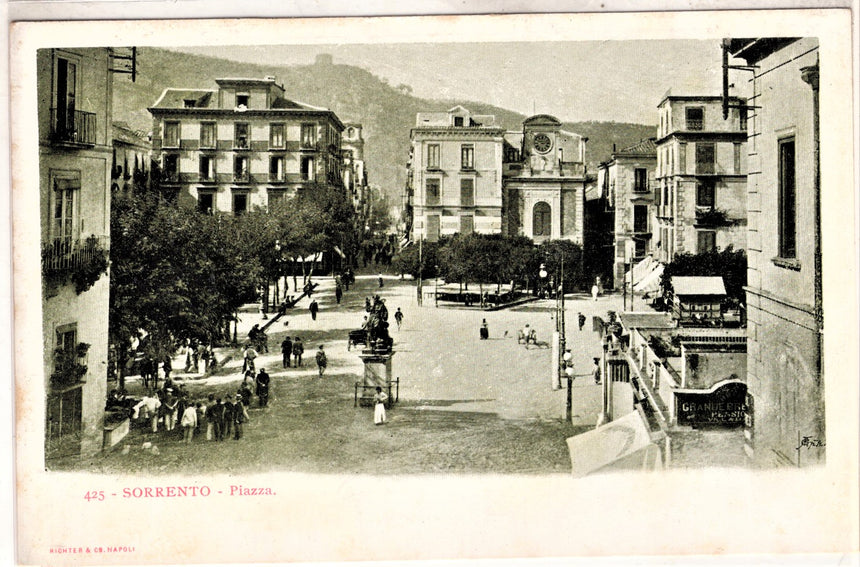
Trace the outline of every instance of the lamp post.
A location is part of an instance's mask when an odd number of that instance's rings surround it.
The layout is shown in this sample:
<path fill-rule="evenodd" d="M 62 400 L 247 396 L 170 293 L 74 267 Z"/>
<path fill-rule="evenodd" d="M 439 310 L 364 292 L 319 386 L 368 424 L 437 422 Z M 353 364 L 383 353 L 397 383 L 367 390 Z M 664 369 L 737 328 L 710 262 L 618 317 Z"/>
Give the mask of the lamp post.
<path fill-rule="evenodd" d="M 435 307 L 439 308 L 438 307 L 438 276 L 439 266 L 435 264 L 434 269 L 434 299 Z"/>
<path fill-rule="evenodd" d="M 540 288 L 538 291 L 538 297 L 542 298 L 544 293 L 545 287 L 545 281 L 548 274 L 546 267 L 544 263 L 542 263 L 539 270 L 538 274 L 540 279 Z"/>

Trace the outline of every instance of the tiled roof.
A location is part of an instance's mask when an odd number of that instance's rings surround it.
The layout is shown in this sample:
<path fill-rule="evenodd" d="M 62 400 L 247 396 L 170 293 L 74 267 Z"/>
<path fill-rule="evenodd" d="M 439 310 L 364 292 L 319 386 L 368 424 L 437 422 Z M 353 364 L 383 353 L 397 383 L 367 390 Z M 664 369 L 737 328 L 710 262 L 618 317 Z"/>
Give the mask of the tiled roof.
<path fill-rule="evenodd" d="M 631 154 L 652 155 L 656 155 L 656 148 L 655 139 L 651 138 L 640 140 L 640 141 L 635 144 L 620 150 L 615 154 Z"/>
<path fill-rule="evenodd" d="M 214 103 L 213 98 L 214 90 L 196 89 L 188 89 L 166 88 L 159 99 L 153 106 L 153 108 L 163 108 L 167 109 L 184 108 L 186 100 L 195 100 L 194 108 L 214 108 Z"/>

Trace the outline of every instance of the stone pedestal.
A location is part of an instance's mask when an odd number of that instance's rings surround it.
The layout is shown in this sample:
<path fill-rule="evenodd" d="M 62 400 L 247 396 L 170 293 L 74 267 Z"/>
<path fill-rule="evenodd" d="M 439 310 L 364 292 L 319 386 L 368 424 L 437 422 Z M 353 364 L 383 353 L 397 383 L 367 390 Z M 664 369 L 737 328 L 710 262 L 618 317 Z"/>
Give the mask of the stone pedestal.
<path fill-rule="evenodd" d="M 359 355 L 364 365 L 364 375 L 359 394 L 361 403 L 363 405 L 371 404 L 373 397 L 376 393 L 376 387 L 381 387 L 389 397 L 389 405 L 394 401 L 392 397 L 392 385 L 393 381 L 392 372 L 392 359 L 395 353 L 394 351 L 382 352 L 374 352 L 369 350 L 365 350 Z"/>

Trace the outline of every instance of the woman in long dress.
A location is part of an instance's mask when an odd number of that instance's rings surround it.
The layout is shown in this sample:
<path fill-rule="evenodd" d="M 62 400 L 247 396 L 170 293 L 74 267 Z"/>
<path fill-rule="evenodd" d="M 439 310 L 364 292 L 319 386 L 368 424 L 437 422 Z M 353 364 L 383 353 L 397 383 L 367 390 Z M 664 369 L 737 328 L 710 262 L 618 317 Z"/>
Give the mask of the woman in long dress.
<path fill-rule="evenodd" d="M 385 403 L 388 399 L 388 395 L 383 392 L 381 387 L 377 386 L 376 389 L 376 393 L 374 397 L 374 424 L 379 425 L 384 424 L 386 420 Z"/>

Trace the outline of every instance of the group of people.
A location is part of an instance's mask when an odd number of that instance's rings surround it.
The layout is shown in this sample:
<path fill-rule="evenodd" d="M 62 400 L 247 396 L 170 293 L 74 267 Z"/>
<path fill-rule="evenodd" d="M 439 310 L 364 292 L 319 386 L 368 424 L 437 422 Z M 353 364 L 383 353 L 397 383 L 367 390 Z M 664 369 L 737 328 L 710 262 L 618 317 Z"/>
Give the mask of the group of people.
<path fill-rule="evenodd" d="M 289 335 L 284 338 L 281 344 L 282 360 L 283 368 L 291 368 L 291 356 L 295 366 L 297 368 L 302 366 L 302 359 L 304 351 L 304 345 L 301 337 L 297 336 L 292 339 Z"/>

